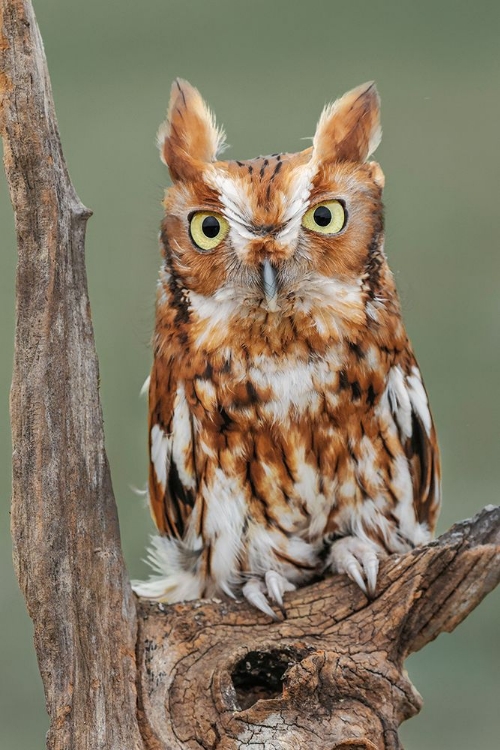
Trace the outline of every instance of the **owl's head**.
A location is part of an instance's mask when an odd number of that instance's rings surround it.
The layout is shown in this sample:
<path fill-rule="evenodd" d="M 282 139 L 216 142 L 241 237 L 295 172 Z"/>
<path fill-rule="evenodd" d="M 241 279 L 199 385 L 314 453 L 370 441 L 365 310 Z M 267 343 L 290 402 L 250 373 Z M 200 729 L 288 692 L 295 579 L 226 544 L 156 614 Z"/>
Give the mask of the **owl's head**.
<path fill-rule="evenodd" d="M 383 210 L 381 198 L 384 177 L 378 164 L 368 159 L 380 143 L 379 98 L 373 82 L 354 89 L 323 110 L 310 148 L 296 153 L 280 153 L 245 161 L 223 161 L 217 156 L 223 151 L 225 137 L 197 90 L 185 81 L 177 80 L 173 83 L 167 119 L 158 134 L 162 159 L 168 166 L 173 184 L 166 194 L 162 239 L 171 284 L 185 295 L 200 316 L 212 317 L 215 307 L 228 319 L 252 313 L 276 320 L 284 316 L 326 314 L 330 309 L 336 318 L 361 325 L 364 317 L 375 314 L 383 255 Z"/>

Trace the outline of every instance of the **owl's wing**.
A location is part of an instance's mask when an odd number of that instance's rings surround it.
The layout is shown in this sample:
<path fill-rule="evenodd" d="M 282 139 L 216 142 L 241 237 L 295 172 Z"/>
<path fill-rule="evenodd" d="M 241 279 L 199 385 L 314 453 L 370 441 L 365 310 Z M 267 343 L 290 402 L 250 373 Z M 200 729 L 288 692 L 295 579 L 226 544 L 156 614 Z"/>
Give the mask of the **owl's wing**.
<path fill-rule="evenodd" d="M 401 442 L 410 465 L 413 488 L 414 506 L 418 522 L 427 524 L 431 533 L 435 529 L 441 499 L 440 484 L 440 459 L 437 439 L 427 396 L 416 361 L 412 358 L 408 366 L 404 367 L 400 366 L 393 367 L 390 375 L 388 391 L 389 403 L 394 419 L 398 427 Z"/>
<path fill-rule="evenodd" d="M 149 446 L 150 450 L 149 491 L 150 508 L 153 519 L 160 532 L 169 536 L 182 539 L 188 519 L 193 509 L 196 491 L 196 474 L 194 462 L 192 418 L 186 400 L 183 382 L 176 377 L 174 368 L 160 358 L 155 358 L 151 374 L 149 389 Z"/>

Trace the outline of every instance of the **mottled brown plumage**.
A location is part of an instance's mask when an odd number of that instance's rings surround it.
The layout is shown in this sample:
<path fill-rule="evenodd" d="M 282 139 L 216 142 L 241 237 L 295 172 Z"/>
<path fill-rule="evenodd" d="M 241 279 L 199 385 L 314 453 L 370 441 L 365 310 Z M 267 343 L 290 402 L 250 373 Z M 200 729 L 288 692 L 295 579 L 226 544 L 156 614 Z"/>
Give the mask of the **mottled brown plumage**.
<path fill-rule="evenodd" d="M 379 556 L 407 550 L 431 537 L 439 507 L 439 457 L 434 429 L 420 374 L 402 322 L 398 298 L 384 252 L 382 191 L 384 180 L 380 165 L 367 159 L 380 141 L 379 100 L 373 83 L 356 88 L 323 111 L 311 148 L 296 154 L 277 154 L 246 161 L 216 161 L 224 137 L 197 91 L 184 81 L 174 82 L 167 123 L 160 132 L 160 148 L 174 183 L 167 192 L 161 236 L 163 260 L 158 289 L 153 365 L 150 383 L 150 504 L 159 533 L 150 556 L 158 574 L 135 589 L 144 596 L 171 601 L 242 591 L 255 605 L 272 615 L 268 597 L 281 607 L 283 593 L 328 569 L 349 574 L 368 594 L 374 590 Z"/>

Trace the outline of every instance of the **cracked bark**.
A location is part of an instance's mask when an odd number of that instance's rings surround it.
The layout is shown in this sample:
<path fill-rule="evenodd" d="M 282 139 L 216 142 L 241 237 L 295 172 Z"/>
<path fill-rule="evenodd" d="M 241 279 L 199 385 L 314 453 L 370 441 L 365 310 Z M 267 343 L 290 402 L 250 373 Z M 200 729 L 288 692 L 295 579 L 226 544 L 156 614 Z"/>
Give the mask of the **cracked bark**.
<path fill-rule="evenodd" d="M 370 603 L 357 587 L 338 575 L 286 596 L 287 620 L 275 624 L 243 602 L 200 602 L 167 606 L 141 602 L 139 612 L 138 665 L 138 690 L 141 731 L 152 738 L 150 748 L 277 748 L 285 750 L 308 746 L 320 750 L 360 749 L 393 750 L 400 748 L 397 730 L 401 722 L 419 712 L 422 701 L 402 668 L 405 658 L 445 631 L 452 631 L 500 580 L 500 507 L 487 507 L 472 520 L 462 522 L 434 542 L 401 556 L 394 556 L 382 564 L 376 596 Z"/>
<path fill-rule="evenodd" d="M 138 618 L 121 554 L 116 510 L 105 452 L 98 389 L 98 372 L 87 293 L 84 259 L 85 224 L 90 212 L 81 204 L 70 181 L 61 149 L 42 44 L 29 0 L 0 0 L 0 124 L 4 140 L 5 166 L 15 213 L 18 244 L 16 347 L 11 402 L 13 441 L 12 530 L 16 571 L 35 630 L 35 644 L 51 722 L 47 743 L 48 748 L 172 750 L 176 748 L 246 748 L 342 750 L 394 750 L 400 747 L 397 731 L 401 722 L 418 712 L 422 702 L 403 670 L 404 659 L 444 631 L 452 631 L 500 580 L 500 508 L 486 508 L 472 520 L 458 524 L 434 543 L 382 563 L 376 598 L 370 602 L 344 577 L 330 578 L 286 596 L 288 619 L 275 624 L 243 602 L 213 601 L 166 606 L 140 602 Z"/>

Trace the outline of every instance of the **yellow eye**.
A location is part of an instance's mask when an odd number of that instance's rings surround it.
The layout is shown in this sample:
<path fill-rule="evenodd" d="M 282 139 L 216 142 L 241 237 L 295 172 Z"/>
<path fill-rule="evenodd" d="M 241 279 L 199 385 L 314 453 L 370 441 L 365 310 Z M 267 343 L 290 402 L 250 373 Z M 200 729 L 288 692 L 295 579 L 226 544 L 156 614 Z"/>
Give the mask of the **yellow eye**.
<path fill-rule="evenodd" d="M 190 220 L 190 234 L 193 241 L 198 248 L 203 251 L 208 251 L 217 247 L 226 236 L 229 230 L 229 225 L 227 221 L 221 214 L 213 212 L 205 212 L 201 211 L 194 213 Z"/>
<path fill-rule="evenodd" d="M 307 229 L 316 232 L 328 235 L 333 235 L 339 233 L 343 228 L 346 222 L 347 215 L 343 206 L 338 200 L 329 200 L 317 204 L 309 209 L 304 215 L 302 221 L 302 225 Z"/>

